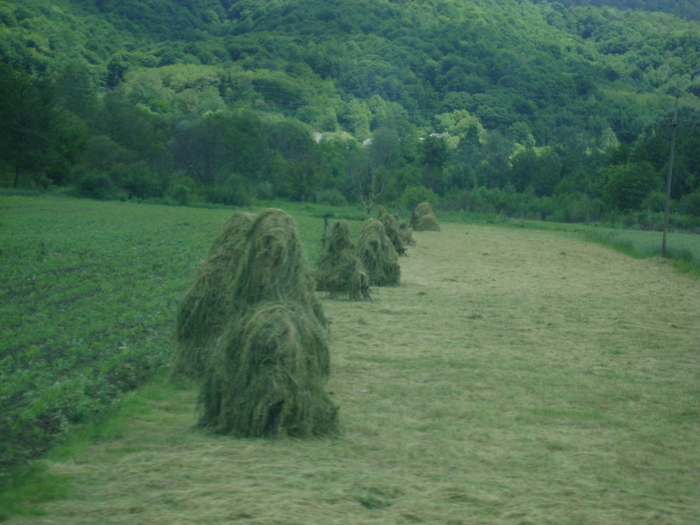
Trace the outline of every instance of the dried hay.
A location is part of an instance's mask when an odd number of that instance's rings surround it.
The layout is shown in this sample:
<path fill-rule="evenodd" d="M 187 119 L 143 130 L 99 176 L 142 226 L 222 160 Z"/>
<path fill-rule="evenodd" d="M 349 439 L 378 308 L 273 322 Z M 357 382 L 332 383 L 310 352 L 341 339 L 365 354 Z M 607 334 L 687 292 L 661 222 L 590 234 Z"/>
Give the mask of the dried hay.
<path fill-rule="evenodd" d="M 264 437 L 282 435 L 301 437 L 319 436 L 336 434 L 338 429 L 337 407 L 333 404 L 325 388 L 330 371 L 330 356 L 326 338 L 327 332 L 321 323 L 300 304 L 290 301 L 282 303 L 263 302 L 252 307 L 247 314 L 238 320 L 234 320 L 221 338 L 213 359 L 212 366 L 201 390 L 199 401 L 199 426 L 224 434 L 232 434 L 239 437 Z"/>
<path fill-rule="evenodd" d="M 269 209 L 257 215 L 235 212 L 212 245 L 207 258 L 198 268 L 193 282 L 179 303 L 176 321 L 175 344 L 171 365 L 171 377 L 183 376 L 192 379 L 201 379 L 218 338 L 231 320 L 244 314 L 251 305 L 264 300 L 272 301 L 286 299 L 298 301 L 323 325 L 327 324 L 319 301 L 314 295 L 314 283 L 310 268 L 303 254 L 301 244 L 292 218 L 281 210 Z"/>
<path fill-rule="evenodd" d="M 402 241 L 405 246 L 415 246 L 416 242 L 412 234 L 412 231 L 409 226 L 407 222 L 403 221 L 399 221 L 399 235 Z"/>
<path fill-rule="evenodd" d="M 370 218 L 363 223 L 357 245 L 361 260 L 369 275 L 371 285 L 378 286 L 391 286 L 400 284 L 400 267 L 398 261 L 398 255 L 387 235 L 383 223 L 376 219 Z"/>
<path fill-rule="evenodd" d="M 314 294 L 315 284 L 313 276 L 303 251 L 302 245 L 293 218 L 281 210 L 270 209 L 260 213 L 249 228 L 245 250 L 235 280 L 233 289 L 234 299 L 234 315 L 261 301 L 297 301 L 307 309 L 310 315 L 314 315 L 321 324 L 326 325 L 320 303 Z"/>
<path fill-rule="evenodd" d="M 337 409 L 331 402 L 324 388 L 331 368 L 327 339 L 327 321 L 314 291 L 315 283 L 292 218 L 281 210 L 270 209 L 255 215 L 235 214 L 215 242 L 206 261 L 200 266 L 195 281 L 183 300 L 179 309 L 174 372 L 203 379 L 199 400 L 200 418 L 199 425 L 218 432 L 247 437 L 262 437 L 282 434 L 301 437 L 334 434 L 337 430 Z"/>
<path fill-rule="evenodd" d="M 180 375 L 194 379 L 201 377 L 205 368 L 213 346 L 230 318 L 233 305 L 233 291 L 235 278 L 247 239 L 247 233 L 255 218 L 251 213 L 235 212 L 223 227 L 222 231 L 212 244 L 207 257 L 197 269 L 192 283 L 183 296 L 178 306 L 175 331 L 175 345 L 171 366 L 171 376 L 175 377 Z"/>
<path fill-rule="evenodd" d="M 429 202 L 424 202 L 416 206 L 416 207 L 413 211 L 411 220 L 414 231 L 440 231 L 440 226 Z"/>
<path fill-rule="evenodd" d="M 369 277 L 360 260 L 357 249 L 350 237 L 350 230 L 347 222 L 342 220 L 335 223 L 328 229 L 324 235 L 316 274 L 317 290 L 329 292 L 333 295 L 347 294 L 350 300 L 360 300 L 364 299 L 371 300 L 369 294 Z"/>
<path fill-rule="evenodd" d="M 404 243 L 400 233 L 400 222 L 395 216 L 388 213 L 384 206 L 379 205 L 377 209 L 378 213 L 377 218 L 384 225 L 387 237 L 390 239 L 398 255 L 405 255 L 406 251 Z"/>

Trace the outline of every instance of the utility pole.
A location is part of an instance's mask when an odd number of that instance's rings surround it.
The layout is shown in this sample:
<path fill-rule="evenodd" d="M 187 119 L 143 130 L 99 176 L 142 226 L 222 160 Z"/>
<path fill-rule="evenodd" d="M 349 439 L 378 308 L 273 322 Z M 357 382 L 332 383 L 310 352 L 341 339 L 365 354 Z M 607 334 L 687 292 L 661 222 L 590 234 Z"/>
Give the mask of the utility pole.
<path fill-rule="evenodd" d="M 670 200 L 674 157 L 676 130 L 678 123 L 677 117 L 678 111 L 678 103 L 679 95 L 677 92 L 676 97 L 674 115 L 672 125 L 671 146 L 669 168 L 667 182 L 664 221 L 664 226 L 661 256 L 666 258 L 666 247 L 668 231 Z"/>

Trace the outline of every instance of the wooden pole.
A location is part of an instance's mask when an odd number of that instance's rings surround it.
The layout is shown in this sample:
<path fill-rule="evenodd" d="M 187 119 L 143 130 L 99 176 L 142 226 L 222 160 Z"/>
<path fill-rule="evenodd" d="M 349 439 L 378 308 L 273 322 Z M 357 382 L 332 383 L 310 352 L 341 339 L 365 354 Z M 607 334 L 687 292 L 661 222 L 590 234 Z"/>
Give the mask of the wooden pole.
<path fill-rule="evenodd" d="M 669 168 L 667 180 L 664 220 L 664 227 L 661 253 L 662 257 L 666 257 L 666 249 L 668 230 L 671 188 L 672 180 L 674 156 L 676 130 L 678 123 L 677 117 L 678 111 L 678 104 L 679 94 L 676 94 L 676 98 L 674 114 L 672 125 L 671 147 L 670 154 Z"/>

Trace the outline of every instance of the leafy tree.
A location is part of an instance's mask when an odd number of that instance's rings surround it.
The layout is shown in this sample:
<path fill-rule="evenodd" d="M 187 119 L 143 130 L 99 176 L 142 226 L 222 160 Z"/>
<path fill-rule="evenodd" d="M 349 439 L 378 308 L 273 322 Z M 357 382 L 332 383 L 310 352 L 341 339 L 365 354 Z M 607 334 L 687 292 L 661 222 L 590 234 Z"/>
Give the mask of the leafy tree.
<path fill-rule="evenodd" d="M 528 148 L 518 152 L 512 159 L 512 167 L 510 172 L 509 181 L 517 192 L 524 192 L 529 188 L 536 174 L 539 167 L 539 159 L 536 151 L 532 148 Z"/>
<path fill-rule="evenodd" d="M 316 144 L 311 135 L 311 130 L 301 122 L 293 119 L 287 119 L 270 126 L 268 133 L 268 144 L 271 150 L 277 152 L 282 158 L 281 168 L 276 178 L 276 185 L 280 196 L 302 201 L 310 199 L 314 191 L 319 188 L 322 183 L 322 172 L 320 168 L 320 158 L 316 151 Z"/>
<path fill-rule="evenodd" d="M 629 163 L 602 168 L 601 172 L 605 181 L 603 189 L 603 199 L 606 205 L 613 209 L 624 211 L 640 209 L 643 202 L 650 193 L 661 188 L 663 181 L 650 162 L 643 161 L 638 163 Z"/>
<path fill-rule="evenodd" d="M 227 137 L 227 132 L 230 122 L 226 116 L 219 114 L 212 114 L 195 121 L 184 120 L 179 125 L 172 146 L 173 157 L 176 165 L 184 174 L 200 184 L 214 184 L 225 166 L 230 163 L 234 153 Z"/>
<path fill-rule="evenodd" d="M 49 139 L 45 124 L 41 116 L 41 109 L 47 110 L 48 106 L 48 101 L 34 83 L 30 75 L 23 73 L 16 73 L 7 67 L 0 69 L 0 125 L 0 157 L 13 171 L 12 188 L 18 187 L 21 175 L 26 172 L 35 173 L 41 170 L 46 152 L 49 146 Z"/>
<path fill-rule="evenodd" d="M 97 108 L 96 90 L 89 70 L 85 62 L 77 60 L 70 60 L 63 68 L 56 80 L 55 84 L 56 88 L 55 101 L 56 103 L 80 118 L 87 121 L 93 116 Z"/>
<path fill-rule="evenodd" d="M 512 150 L 511 146 L 503 135 L 495 130 L 486 134 L 482 148 L 479 163 L 476 169 L 476 174 L 479 184 L 488 188 L 500 187 L 504 187 L 507 182 L 510 169 L 510 155 Z"/>
<path fill-rule="evenodd" d="M 425 187 L 440 195 L 444 194 L 446 181 L 444 177 L 444 169 L 447 162 L 449 153 L 447 143 L 441 136 L 431 136 L 425 137 L 421 144 L 421 163 L 423 166 L 423 171 L 422 180 Z"/>

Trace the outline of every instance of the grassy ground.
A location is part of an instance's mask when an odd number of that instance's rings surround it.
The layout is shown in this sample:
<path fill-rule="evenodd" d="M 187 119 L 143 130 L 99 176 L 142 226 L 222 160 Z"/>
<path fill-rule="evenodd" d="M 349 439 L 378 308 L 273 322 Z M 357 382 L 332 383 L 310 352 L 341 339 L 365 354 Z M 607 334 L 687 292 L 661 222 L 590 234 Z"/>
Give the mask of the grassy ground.
<path fill-rule="evenodd" d="M 45 461 L 49 483 L 62 488 L 62 496 L 37 506 L 45 515 L 10 518 L 12 524 L 140 523 L 144 524 L 275 523 L 491 523 L 496 524 L 559 523 L 700 523 L 700 282 L 659 259 L 633 259 L 565 232 L 444 224 L 442 233 L 415 233 L 418 243 L 402 261 L 403 285 L 374 290 L 374 304 L 324 299 L 325 313 L 332 318 L 332 394 L 340 408 L 344 432 L 341 438 L 325 440 L 238 440 L 211 436 L 193 429 L 196 387 L 153 382 L 132 394 L 122 415 L 84 434 L 84 440 Z M 200 256 L 220 224 L 219 211 L 190 211 L 189 223 L 202 234 L 180 239 L 188 253 Z M 310 243 L 321 219 L 295 212 L 303 237 Z M 171 288 L 179 290 L 191 275 L 183 266 Z M 32 490 L 15 493 L 15 503 L 33 503 Z M 154 250 L 147 265 L 163 259 Z M 168 352 L 167 339 L 162 338 L 159 352 Z"/>
<path fill-rule="evenodd" d="M 584 223 L 560 223 L 544 221 L 513 219 L 493 214 L 487 214 L 483 215 L 463 212 L 446 212 L 442 215 L 451 222 L 470 224 L 493 225 L 508 227 L 516 227 L 552 231 L 576 232 L 581 234 L 588 240 L 606 245 L 622 253 L 639 258 L 655 257 L 661 255 L 662 247 L 663 233 L 658 231 L 651 231 L 635 229 L 626 229 L 604 225 Z M 679 270 L 700 275 L 700 235 L 689 231 L 669 231 L 667 238 L 667 257 L 674 259 L 675 265 Z"/>
<path fill-rule="evenodd" d="M 116 398 L 141 384 L 168 363 L 173 330 L 174 311 L 182 293 L 231 211 L 153 206 L 59 198 L 8 196 L 0 198 L 0 334 L 0 414 L 0 487 L 8 482 L 14 466 L 24 465 L 50 447 L 56 437 L 108 410 Z M 299 213 L 299 229 L 309 250 L 317 251 L 323 220 Z"/>
<path fill-rule="evenodd" d="M 621 230 L 598 228 L 587 232 L 590 238 L 617 249 L 622 252 L 639 257 L 653 257 L 661 255 L 663 235 L 661 232 L 630 230 Z M 667 237 L 666 249 L 668 257 L 672 257 L 678 262 L 693 265 L 696 270 L 700 269 L 700 235 L 692 233 L 670 232 Z"/>

